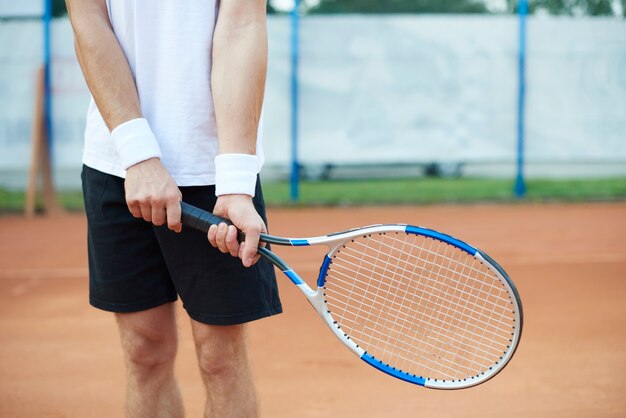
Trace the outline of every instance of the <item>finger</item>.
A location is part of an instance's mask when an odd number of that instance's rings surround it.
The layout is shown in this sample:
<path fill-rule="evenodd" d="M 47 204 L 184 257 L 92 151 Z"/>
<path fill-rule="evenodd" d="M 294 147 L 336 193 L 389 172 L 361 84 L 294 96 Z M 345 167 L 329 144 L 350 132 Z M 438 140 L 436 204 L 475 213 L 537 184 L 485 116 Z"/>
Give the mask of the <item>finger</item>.
<path fill-rule="evenodd" d="M 176 201 L 169 204 L 167 208 L 167 214 L 166 212 L 168 228 L 173 231 L 177 232 L 177 233 L 181 231 L 182 227 L 181 220 L 181 207 L 179 201 Z"/>
<path fill-rule="evenodd" d="M 262 226 L 261 233 L 263 234 L 267 234 L 268 232 L 266 227 L 264 223 Z M 264 247 L 264 249 L 267 245 L 267 243 L 260 241 L 259 240 L 258 245 L 260 247 Z M 257 251 L 257 255 L 256 259 L 258 262 L 258 258 L 260 258 L 260 256 Z M 257 261 L 253 262 L 256 263 L 256 262 Z"/>
<path fill-rule="evenodd" d="M 260 235 L 260 230 L 254 229 L 253 230 L 245 231 L 245 245 L 242 254 L 242 259 L 244 267 L 249 267 L 253 264 L 255 256 L 257 255 Z"/>
<path fill-rule="evenodd" d="M 151 222 L 152 218 L 152 214 L 151 207 L 149 203 L 142 203 L 140 202 L 139 204 L 142 216 L 145 221 L 150 222 Z"/>
<path fill-rule="evenodd" d="M 232 256 L 237 257 L 239 253 L 239 248 L 240 246 L 237 238 L 238 230 L 233 224 L 227 227 L 227 232 L 225 242 L 227 247 L 229 251 Z"/>
<path fill-rule="evenodd" d="M 140 207 L 137 202 L 131 202 L 133 203 L 128 203 L 128 208 L 133 217 L 138 218 L 142 218 L 142 215 Z"/>
<path fill-rule="evenodd" d="M 226 236 L 228 228 L 226 224 L 224 223 L 220 223 L 217 230 L 216 239 L 217 246 L 220 251 L 224 253 L 228 253 L 229 251 L 226 245 Z"/>
<path fill-rule="evenodd" d="M 211 225 L 209 228 L 207 236 L 209 241 L 211 245 L 217 248 L 217 244 L 216 237 L 218 228 L 217 225 Z"/>
<path fill-rule="evenodd" d="M 257 263 L 261 257 L 260 253 L 257 252 L 255 256 L 253 258 L 249 266 L 246 267 L 249 267 Z M 245 242 L 240 244 L 239 258 L 243 260 L 244 260 L 244 254 Z M 266 245 L 265 243 L 259 242 L 259 247 L 261 246 L 265 247 Z"/>
<path fill-rule="evenodd" d="M 258 252 L 257 254 L 253 259 L 251 265 L 252 265 L 256 264 L 259 260 L 261 256 L 260 255 Z M 258 244 L 260 245 L 263 243 Z"/>
<path fill-rule="evenodd" d="M 166 220 L 166 212 L 165 208 L 161 206 L 157 206 L 153 205 L 151 208 L 151 218 L 153 225 L 158 226 L 160 226 L 164 224 Z"/>

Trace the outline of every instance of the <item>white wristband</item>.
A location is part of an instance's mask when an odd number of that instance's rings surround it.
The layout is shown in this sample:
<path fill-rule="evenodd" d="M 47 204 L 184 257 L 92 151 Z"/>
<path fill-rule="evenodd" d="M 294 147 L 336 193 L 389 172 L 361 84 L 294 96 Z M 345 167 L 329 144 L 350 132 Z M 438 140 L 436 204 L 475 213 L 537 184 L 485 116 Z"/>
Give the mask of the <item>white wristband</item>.
<path fill-rule="evenodd" d="M 258 158 L 256 155 L 242 154 L 219 154 L 215 159 L 216 178 L 215 176 L 216 186 L 215 194 L 218 196 L 229 194 L 246 194 L 254 197 L 257 177 L 259 171 L 258 162 Z"/>
<path fill-rule="evenodd" d="M 122 167 L 126 169 L 135 164 L 154 157 L 161 158 L 160 148 L 155 136 L 145 118 L 136 118 L 121 124 L 111 131 L 111 138 L 121 161 Z"/>

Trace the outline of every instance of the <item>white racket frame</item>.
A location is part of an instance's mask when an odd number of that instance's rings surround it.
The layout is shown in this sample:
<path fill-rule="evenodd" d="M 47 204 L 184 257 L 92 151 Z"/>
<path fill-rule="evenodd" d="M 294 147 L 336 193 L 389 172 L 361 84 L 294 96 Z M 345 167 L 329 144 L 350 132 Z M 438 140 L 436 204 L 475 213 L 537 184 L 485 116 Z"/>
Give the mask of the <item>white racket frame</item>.
<path fill-rule="evenodd" d="M 300 290 L 334 335 L 349 349 L 358 357 L 377 369 L 400 379 L 429 388 L 438 389 L 459 389 L 471 387 L 484 382 L 496 375 L 506 366 L 512 357 L 518 345 L 521 336 L 522 326 L 522 309 L 518 294 L 513 283 L 500 266 L 479 250 L 474 248 L 455 238 L 424 227 L 417 227 L 401 224 L 392 225 L 374 225 L 325 236 L 302 238 L 286 238 L 294 246 L 326 245 L 329 250 L 326 256 L 329 260 L 325 262 L 320 270 L 317 289 L 313 290 L 293 269 L 289 268 L 282 271 Z M 505 287 L 512 302 L 516 325 L 509 346 L 498 363 L 477 376 L 459 380 L 445 380 L 433 379 L 412 375 L 393 368 L 367 355 L 366 351 L 355 343 L 339 326 L 329 311 L 324 295 L 324 287 L 319 285 L 321 279 L 325 279 L 329 266 L 334 254 L 341 248 L 344 243 L 358 237 L 366 236 L 371 234 L 390 233 L 394 232 L 423 235 L 455 246 L 467 252 L 489 268 Z"/>

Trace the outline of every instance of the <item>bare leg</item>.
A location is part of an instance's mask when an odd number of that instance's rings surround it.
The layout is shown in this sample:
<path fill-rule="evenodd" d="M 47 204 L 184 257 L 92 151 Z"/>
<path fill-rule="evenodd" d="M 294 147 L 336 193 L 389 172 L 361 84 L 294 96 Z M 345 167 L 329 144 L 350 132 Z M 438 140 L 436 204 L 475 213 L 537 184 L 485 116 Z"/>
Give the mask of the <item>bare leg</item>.
<path fill-rule="evenodd" d="M 246 341 L 246 325 L 224 326 L 211 326 L 192 320 L 192 326 L 200 370 L 207 394 L 207 403 L 205 411 L 205 418 L 252 418 L 258 416 L 258 408 L 255 388 L 247 354 Z"/>
<path fill-rule="evenodd" d="M 184 412 L 181 395 L 174 377 L 174 365 L 177 349 L 177 332 L 174 307 L 173 302 L 155 308 L 144 311 L 132 313 L 116 314 L 117 321 L 126 361 L 127 379 L 127 394 L 126 417 L 131 418 L 179 418 L 184 417 Z"/>

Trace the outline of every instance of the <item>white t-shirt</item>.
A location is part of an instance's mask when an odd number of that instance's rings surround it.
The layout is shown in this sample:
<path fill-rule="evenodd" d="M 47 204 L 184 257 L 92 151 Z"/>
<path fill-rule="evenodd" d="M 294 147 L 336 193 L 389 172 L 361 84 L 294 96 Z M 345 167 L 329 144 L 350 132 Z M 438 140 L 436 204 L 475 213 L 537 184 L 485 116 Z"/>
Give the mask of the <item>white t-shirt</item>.
<path fill-rule="evenodd" d="M 106 0 L 110 22 L 129 63 L 137 86 L 142 113 L 156 138 L 155 148 L 163 163 L 179 186 L 211 185 L 216 183 L 214 160 L 218 153 L 217 130 L 210 81 L 212 41 L 217 14 L 216 0 L 190 1 L 166 0 Z M 92 97 L 87 117 L 83 163 L 97 170 L 124 178 L 126 168 L 102 117 Z M 257 138 L 257 174 L 263 162 L 260 132 Z"/>

